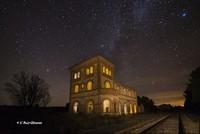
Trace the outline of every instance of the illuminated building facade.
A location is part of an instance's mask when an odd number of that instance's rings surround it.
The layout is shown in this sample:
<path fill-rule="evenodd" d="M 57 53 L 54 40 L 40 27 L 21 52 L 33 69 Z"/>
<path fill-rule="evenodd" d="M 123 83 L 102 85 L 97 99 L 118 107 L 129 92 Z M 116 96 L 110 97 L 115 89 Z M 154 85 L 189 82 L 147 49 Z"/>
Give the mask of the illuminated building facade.
<path fill-rule="evenodd" d="M 137 113 L 137 98 L 136 91 L 132 89 L 126 87 L 119 83 L 114 80 L 114 65 L 109 61 L 103 57 L 101 56 L 96 56 L 82 62 L 71 67 L 70 68 L 70 74 L 71 72 L 70 79 L 70 108 L 71 112 L 78 113 L 78 112 L 87 113 L 110 114 L 115 114 L 119 115 L 124 114 L 130 114 Z"/>

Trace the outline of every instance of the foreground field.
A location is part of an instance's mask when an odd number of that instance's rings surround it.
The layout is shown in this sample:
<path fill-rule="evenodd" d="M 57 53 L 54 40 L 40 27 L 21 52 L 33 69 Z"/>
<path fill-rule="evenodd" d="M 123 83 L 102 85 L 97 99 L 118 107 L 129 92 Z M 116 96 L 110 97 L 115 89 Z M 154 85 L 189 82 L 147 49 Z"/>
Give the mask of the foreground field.
<path fill-rule="evenodd" d="M 47 134 L 55 133 L 64 134 L 88 133 L 93 133 L 97 134 L 104 133 L 113 133 L 127 127 L 135 125 L 139 123 L 144 123 L 153 119 L 157 119 L 165 114 L 139 114 L 127 116 L 101 116 L 92 114 L 88 115 L 80 114 L 69 114 L 65 108 L 29 108 L 7 107 L 0 107 L 0 120 L 1 118 L 0 127 L 0 133 L 4 134 L 13 133 L 18 133 L 22 134 L 23 133 L 42 134 L 49 133 Z M 33 121 L 36 122 L 40 122 L 40 124 L 34 124 Z M 32 125 L 31 123 L 32 120 Z"/>
<path fill-rule="evenodd" d="M 183 113 L 179 114 L 174 112 L 175 113 L 164 113 L 156 112 L 158 113 L 140 114 L 135 114 L 127 116 L 115 116 L 88 114 L 72 114 L 67 111 L 65 107 L 47 108 L 34 108 L 12 107 L 0 107 L 0 134 L 47 134 L 118 134 L 141 133 L 149 133 L 156 134 L 154 133 L 173 134 L 181 133 L 200 134 L 200 119 L 198 115 L 187 114 Z"/>

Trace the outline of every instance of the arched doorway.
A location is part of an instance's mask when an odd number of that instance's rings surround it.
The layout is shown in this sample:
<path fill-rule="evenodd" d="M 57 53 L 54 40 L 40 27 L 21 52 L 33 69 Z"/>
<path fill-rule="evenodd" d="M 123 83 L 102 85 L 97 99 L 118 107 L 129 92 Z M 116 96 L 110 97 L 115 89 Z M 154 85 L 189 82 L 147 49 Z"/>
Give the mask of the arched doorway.
<path fill-rule="evenodd" d="M 108 113 L 106 112 L 110 112 L 110 100 L 107 99 L 103 101 L 103 112 Z"/>
<path fill-rule="evenodd" d="M 89 101 L 87 105 L 87 111 L 88 113 L 92 113 L 94 109 L 94 106 L 93 101 Z"/>
<path fill-rule="evenodd" d="M 74 102 L 73 107 L 73 111 L 74 113 L 78 113 L 79 111 L 79 103 L 78 102 Z"/>

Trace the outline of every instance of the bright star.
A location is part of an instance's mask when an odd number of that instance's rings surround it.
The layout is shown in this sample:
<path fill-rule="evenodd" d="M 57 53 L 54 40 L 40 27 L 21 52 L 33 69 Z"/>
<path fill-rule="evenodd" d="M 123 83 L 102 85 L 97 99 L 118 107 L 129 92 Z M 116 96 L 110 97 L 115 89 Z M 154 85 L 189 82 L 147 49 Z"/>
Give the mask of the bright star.
<path fill-rule="evenodd" d="M 184 10 L 181 14 L 182 17 L 184 17 L 188 16 L 188 13 L 185 11 Z"/>
<path fill-rule="evenodd" d="M 50 71 L 50 69 L 48 68 L 46 68 L 46 72 L 49 73 Z"/>

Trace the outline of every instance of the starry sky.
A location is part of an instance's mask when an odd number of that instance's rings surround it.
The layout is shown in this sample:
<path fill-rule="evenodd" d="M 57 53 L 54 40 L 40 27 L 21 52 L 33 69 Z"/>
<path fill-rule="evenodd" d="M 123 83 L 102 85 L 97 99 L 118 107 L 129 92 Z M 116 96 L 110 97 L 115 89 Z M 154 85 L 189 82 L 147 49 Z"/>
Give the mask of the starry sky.
<path fill-rule="evenodd" d="M 169 103 L 175 105 L 183 105 L 183 92 L 186 88 L 187 80 L 191 71 L 200 65 L 200 4 L 199 0 L 101 0 L 44 0 L 40 1 L 30 0 L 15 0 L 11 1 L 5 0 L 0 0 L 0 59 L 1 63 L 0 68 L 0 105 L 6 105 L 11 104 L 7 95 L 3 90 L 5 82 L 9 81 L 13 74 L 23 70 L 29 72 L 38 74 L 50 84 L 50 92 L 52 99 L 50 106 L 64 106 L 69 99 L 69 72 L 68 67 L 83 60 L 95 55 L 100 54 L 113 62 L 116 67 L 115 76 L 118 81 L 136 89 L 139 95 L 144 95 L 154 99 L 156 104 Z"/>

